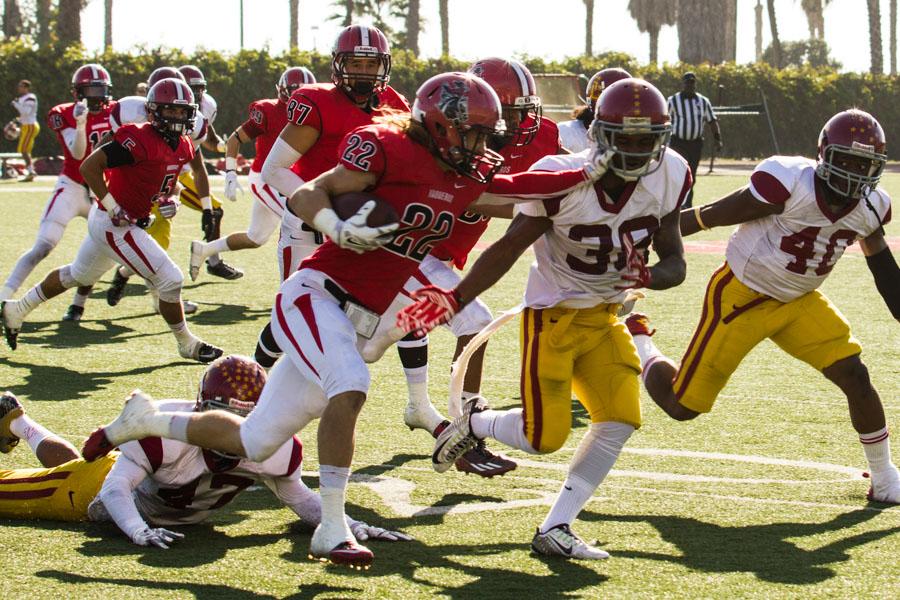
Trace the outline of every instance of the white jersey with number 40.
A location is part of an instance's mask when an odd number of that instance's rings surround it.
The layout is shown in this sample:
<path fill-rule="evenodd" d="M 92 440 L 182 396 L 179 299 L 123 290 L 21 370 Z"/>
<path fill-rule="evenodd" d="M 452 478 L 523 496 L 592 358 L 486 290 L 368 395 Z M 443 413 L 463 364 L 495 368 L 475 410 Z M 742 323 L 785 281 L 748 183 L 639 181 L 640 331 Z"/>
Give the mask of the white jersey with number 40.
<path fill-rule="evenodd" d="M 890 220 L 890 198 L 884 190 L 875 189 L 863 200 L 850 204 L 843 210 L 835 211 L 828 206 L 816 184 L 815 161 L 804 157 L 775 156 L 763 161 L 751 175 L 750 190 L 759 201 L 784 206 L 782 213 L 741 224 L 731 237 L 726 250 L 727 261 L 739 281 L 754 290 L 784 302 L 789 302 L 819 287 L 848 246 L 855 241 L 869 236 Z"/>
<path fill-rule="evenodd" d="M 618 199 L 611 199 L 597 183 L 583 186 L 563 197 L 515 205 L 518 211 L 529 216 L 551 218 L 553 227 L 534 243 L 535 260 L 529 274 L 525 295 L 525 305 L 534 308 L 546 308 L 558 305 L 569 308 L 588 308 L 603 303 L 616 303 L 624 300 L 625 292 L 617 288 L 631 283 L 621 278 L 627 271 L 627 255 L 623 248 L 623 237 L 630 236 L 639 252 L 645 252 L 663 217 L 679 209 L 690 186 L 691 176 L 687 163 L 676 152 L 665 152 L 659 169 L 635 182 L 628 183 Z M 547 156 L 535 163 L 530 170 L 555 171 L 578 168 L 588 160 L 590 150 L 576 154 Z"/>

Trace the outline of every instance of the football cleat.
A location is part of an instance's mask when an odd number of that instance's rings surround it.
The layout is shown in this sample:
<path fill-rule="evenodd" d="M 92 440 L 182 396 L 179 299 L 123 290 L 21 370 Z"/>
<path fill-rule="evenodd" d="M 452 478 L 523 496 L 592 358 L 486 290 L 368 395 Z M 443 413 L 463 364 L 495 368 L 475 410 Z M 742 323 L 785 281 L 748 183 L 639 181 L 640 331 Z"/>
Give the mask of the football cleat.
<path fill-rule="evenodd" d="M 871 485 L 867 495 L 868 500 L 871 501 L 889 504 L 900 504 L 900 472 L 895 465 L 891 465 L 890 468 L 877 474 L 864 474 L 871 479 Z"/>
<path fill-rule="evenodd" d="M 206 270 L 208 274 L 228 280 L 234 280 L 242 278 L 244 274 L 242 270 L 236 268 L 222 261 L 214 265 L 207 263 L 207 267 Z M 193 260 L 193 253 L 192 255 L 192 262 Z"/>
<path fill-rule="evenodd" d="M 310 559 L 341 565 L 346 565 L 359 570 L 368 569 L 374 561 L 374 555 L 368 548 L 358 543 L 346 523 L 343 522 L 334 526 L 328 526 L 321 523 L 316 527 L 310 542 Z"/>
<path fill-rule="evenodd" d="M 538 527 L 531 543 L 531 547 L 534 553 L 545 556 L 558 556 L 566 558 L 597 560 L 609 558 L 609 553 L 586 542 L 573 532 L 568 524 L 564 523 L 553 527 L 543 534 Z"/>
<path fill-rule="evenodd" d="M 112 283 L 106 293 L 107 302 L 109 306 L 116 306 L 121 300 L 124 295 L 125 287 L 128 281 L 128 278 L 121 275 L 116 268 Z"/>
<path fill-rule="evenodd" d="M 69 322 L 77 322 L 81 320 L 84 313 L 84 307 L 73 304 L 68 307 L 66 312 L 62 318 L 62 321 Z"/>
<path fill-rule="evenodd" d="M 23 177 L 18 180 L 20 182 L 30 182 L 34 181 L 35 177 L 36 176 L 34 172 L 27 172 Z"/>
<path fill-rule="evenodd" d="M 0 301 L 0 323 L 2 323 L 3 334 L 10 349 L 14 351 L 17 347 L 17 338 L 21 327 L 21 323 L 14 323 L 8 316 L 7 306 L 10 301 Z"/>
<path fill-rule="evenodd" d="M 195 338 L 192 344 L 186 347 L 179 346 L 179 354 L 184 358 L 192 359 L 205 364 L 209 363 L 218 358 L 223 354 L 223 350 L 219 348 L 206 343 L 199 339 Z"/>
<path fill-rule="evenodd" d="M 639 313 L 634 313 L 626 317 L 625 324 L 632 336 L 639 335 L 651 336 L 657 331 L 651 327 L 649 319 L 646 315 Z"/>
<path fill-rule="evenodd" d="M 431 402 L 426 399 L 424 402 L 414 403 L 409 401 L 404 412 L 404 423 L 408 426 L 410 430 L 422 429 L 430 433 L 434 432 L 438 425 L 445 421 L 444 417 L 439 413 Z"/>
<path fill-rule="evenodd" d="M 10 453 L 19 442 L 20 438 L 12 434 L 10 427 L 10 423 L 15 419 L 23 415 L 25 411 L 21 404 L 12 392 L 7 391 L 0 394 L 0 452 L 5 453 Z"/>
<path fill-rule="evenodd" d="M 503 456 L 494 454 L 487 448 L 483 440 L 479 440 L 474 448 L 471 449 L 455 462 L 456 469 L 467 474 L 471 473 L 487 478 L 491 478 L 497 475 L 502 475 L 517 468 L 517 463 Z"/>
<path fill-rule="evenodd" d="M 148 428 L 148 421 L 158 412 L 150 396 L 137 389 L 129 395 L 121 412 L 111 423 L 92 432 L 82 448 L 81 454 L 86 460 L 91 461 L 105 455 L 120 444 L 150 436 L 151 433 Z"/>
<path fill-rule="evenodd" d="M 202 253 L 202 246 L 203 242 L 197 241 L 192 241 L 190 244 L 190 252 L 189 273 L 192 281 L 196 281 L 199 275 L 200 268 L 203 262 Z"/>
<path fill-rule="evenodd" d="M 437 437 L 432 458 L 432 465 L 435 471 L 442 473 L 448 470 L 451 465 L 477 444 L 478 440 L 471 431 L 470 420 L 472 414 L 485 410 L 487 406 L 483 398 L 475 395 L 464 404 L 462 414 L 453 420 L 450 425 L 443 429 Z"/>
<path fill-rule="evenodd" d="M 186 300 L 182 300 L 183 307 L 183 311 L 185 315 L 190 315 L 195 314 L 198 310 L 198 305 L 192 301 Z"/>

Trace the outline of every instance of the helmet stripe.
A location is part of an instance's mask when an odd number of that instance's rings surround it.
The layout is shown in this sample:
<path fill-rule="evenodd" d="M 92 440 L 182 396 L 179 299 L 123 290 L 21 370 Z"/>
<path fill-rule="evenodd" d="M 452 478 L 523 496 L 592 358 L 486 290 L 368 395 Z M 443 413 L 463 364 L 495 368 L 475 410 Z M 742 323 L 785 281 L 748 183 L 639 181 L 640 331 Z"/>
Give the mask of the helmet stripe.
<path fill-rule="evenodd" d="M 177 95 L 177 99 L 180 100 L 184 100 L 183 90 L 181 85 L 175 84 L 175 87 Z"/>
<path fill-rule="evenodd" d="M 370 46 L 370 37 L 369 28 L 365 26 L 360 27 L 361 39 L 361 46 Z"/>
<path fill-rule="evenodd" d="M 95 66 L 91 64 L 92 79 L 96 80 L 99 79 L 99 75 L 97 70 Z"/>
<path fill-rule="evenodd" d="M 521 96 L 530 96 L 531 92 L 528 85 L 528 81 L 522 65 L 515 61 L 509 61 L 509 63 L 519 80 L 522 92 L 521 91 Z"/>

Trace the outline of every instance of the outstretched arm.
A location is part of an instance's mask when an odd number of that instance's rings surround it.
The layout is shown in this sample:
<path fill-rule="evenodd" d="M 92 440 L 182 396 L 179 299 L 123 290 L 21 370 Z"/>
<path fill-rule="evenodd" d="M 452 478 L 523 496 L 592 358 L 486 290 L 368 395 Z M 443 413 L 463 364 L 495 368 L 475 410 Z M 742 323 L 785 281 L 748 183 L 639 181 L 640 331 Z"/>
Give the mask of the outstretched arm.
<path fill-rule="evenodd" d="M 867 265 L 873 276 L 875 281 L 876 288 L 884 300 L 894 318 L 900 321 L 900 269 L 881 231 L 878 231 L 860 241 L 860 246 L 866 258 Z"/>
<path fill-rule="evenodd" d="M 686 265 L 682 240 L 679 228 L 679 211 L 673 211 L 662 219 L 660 228 L 653 234 L 653 246 L 661 261 L 649 268 L 651 278 L 647 285 L 648 289 L 661 290 L 676 286 L 684 281 L 686 274 Z"/>
<path fill-rule="evenodd" d="M 681 211 L 680 222 L 681 235 L 686 236 L 715 227 L 733 225 L 754 220 L 782 212 L 783 206 L 760 201 L 756 198 L 747 186 L 731 193 L 723 198 L 705 206 L 686 209 Z"/>

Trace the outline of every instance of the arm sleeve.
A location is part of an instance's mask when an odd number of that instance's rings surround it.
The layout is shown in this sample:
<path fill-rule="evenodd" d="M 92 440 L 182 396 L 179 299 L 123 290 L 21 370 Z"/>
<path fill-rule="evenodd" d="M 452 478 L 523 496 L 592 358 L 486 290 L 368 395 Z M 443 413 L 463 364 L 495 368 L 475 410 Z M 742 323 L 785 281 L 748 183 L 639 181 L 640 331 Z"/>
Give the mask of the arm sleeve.
<path fill-rule="evenodd" d="M 135 161 L 134 157 L 130 151 L 118 141 L 114 140 L 100 147 L 106 155 L 108 168 L 113 168 L 133 164 Z"/>
<path fill-rule="evenodd" d="M 85 128 L 66 128 L 60 133 L 72 157 L 78 160 L 84 158 L 87 145 L 86 132 Z"/>
<path fill-rule="evenodd" d="M 267 123 L 265 113 L 256 103 L 250 105 L 247 119 L 240 127 L 246 136 L 252 140 L 265 132 Z"/>
<path fill-rule="evenodd" d="M 146 470 L 132 461 L 123 454 L 118 457 L 113 467 L 106 477 L 98 495 L 110 517 L 129 539 L 133 539 L 135 533 L 147 527 L 147 523 L 142 518 L 134 502 L 133 492 L 149 474 Z"/>
<path fill-rule="evenodd" d="M 291 96 L 286 109 L 288 122 L 297 126 L 308 126 L 322 132 L 322 123 L 321 112 L 318 106 L 312 99 L 298 91 Z"/>
<path fill-rule="evenodd" d="M 272 147 L 261 170 L 263 181 L 275 189 L 286 198 L 290 198 L 297 189 L 306 182 L 294 172 L 290 168 L 302 155 L 280 137 L 277 137 Z"/>
<path fill-rule="evenodd" d="M 307 487 L 300 478 L 300 468 L 290 476 L 265 479 L 265 483 L 282 503 L 293 511 L 301 519 L 310 524 L 317 525 L 321 519 L 321 501 L 319 495 Z"/>

